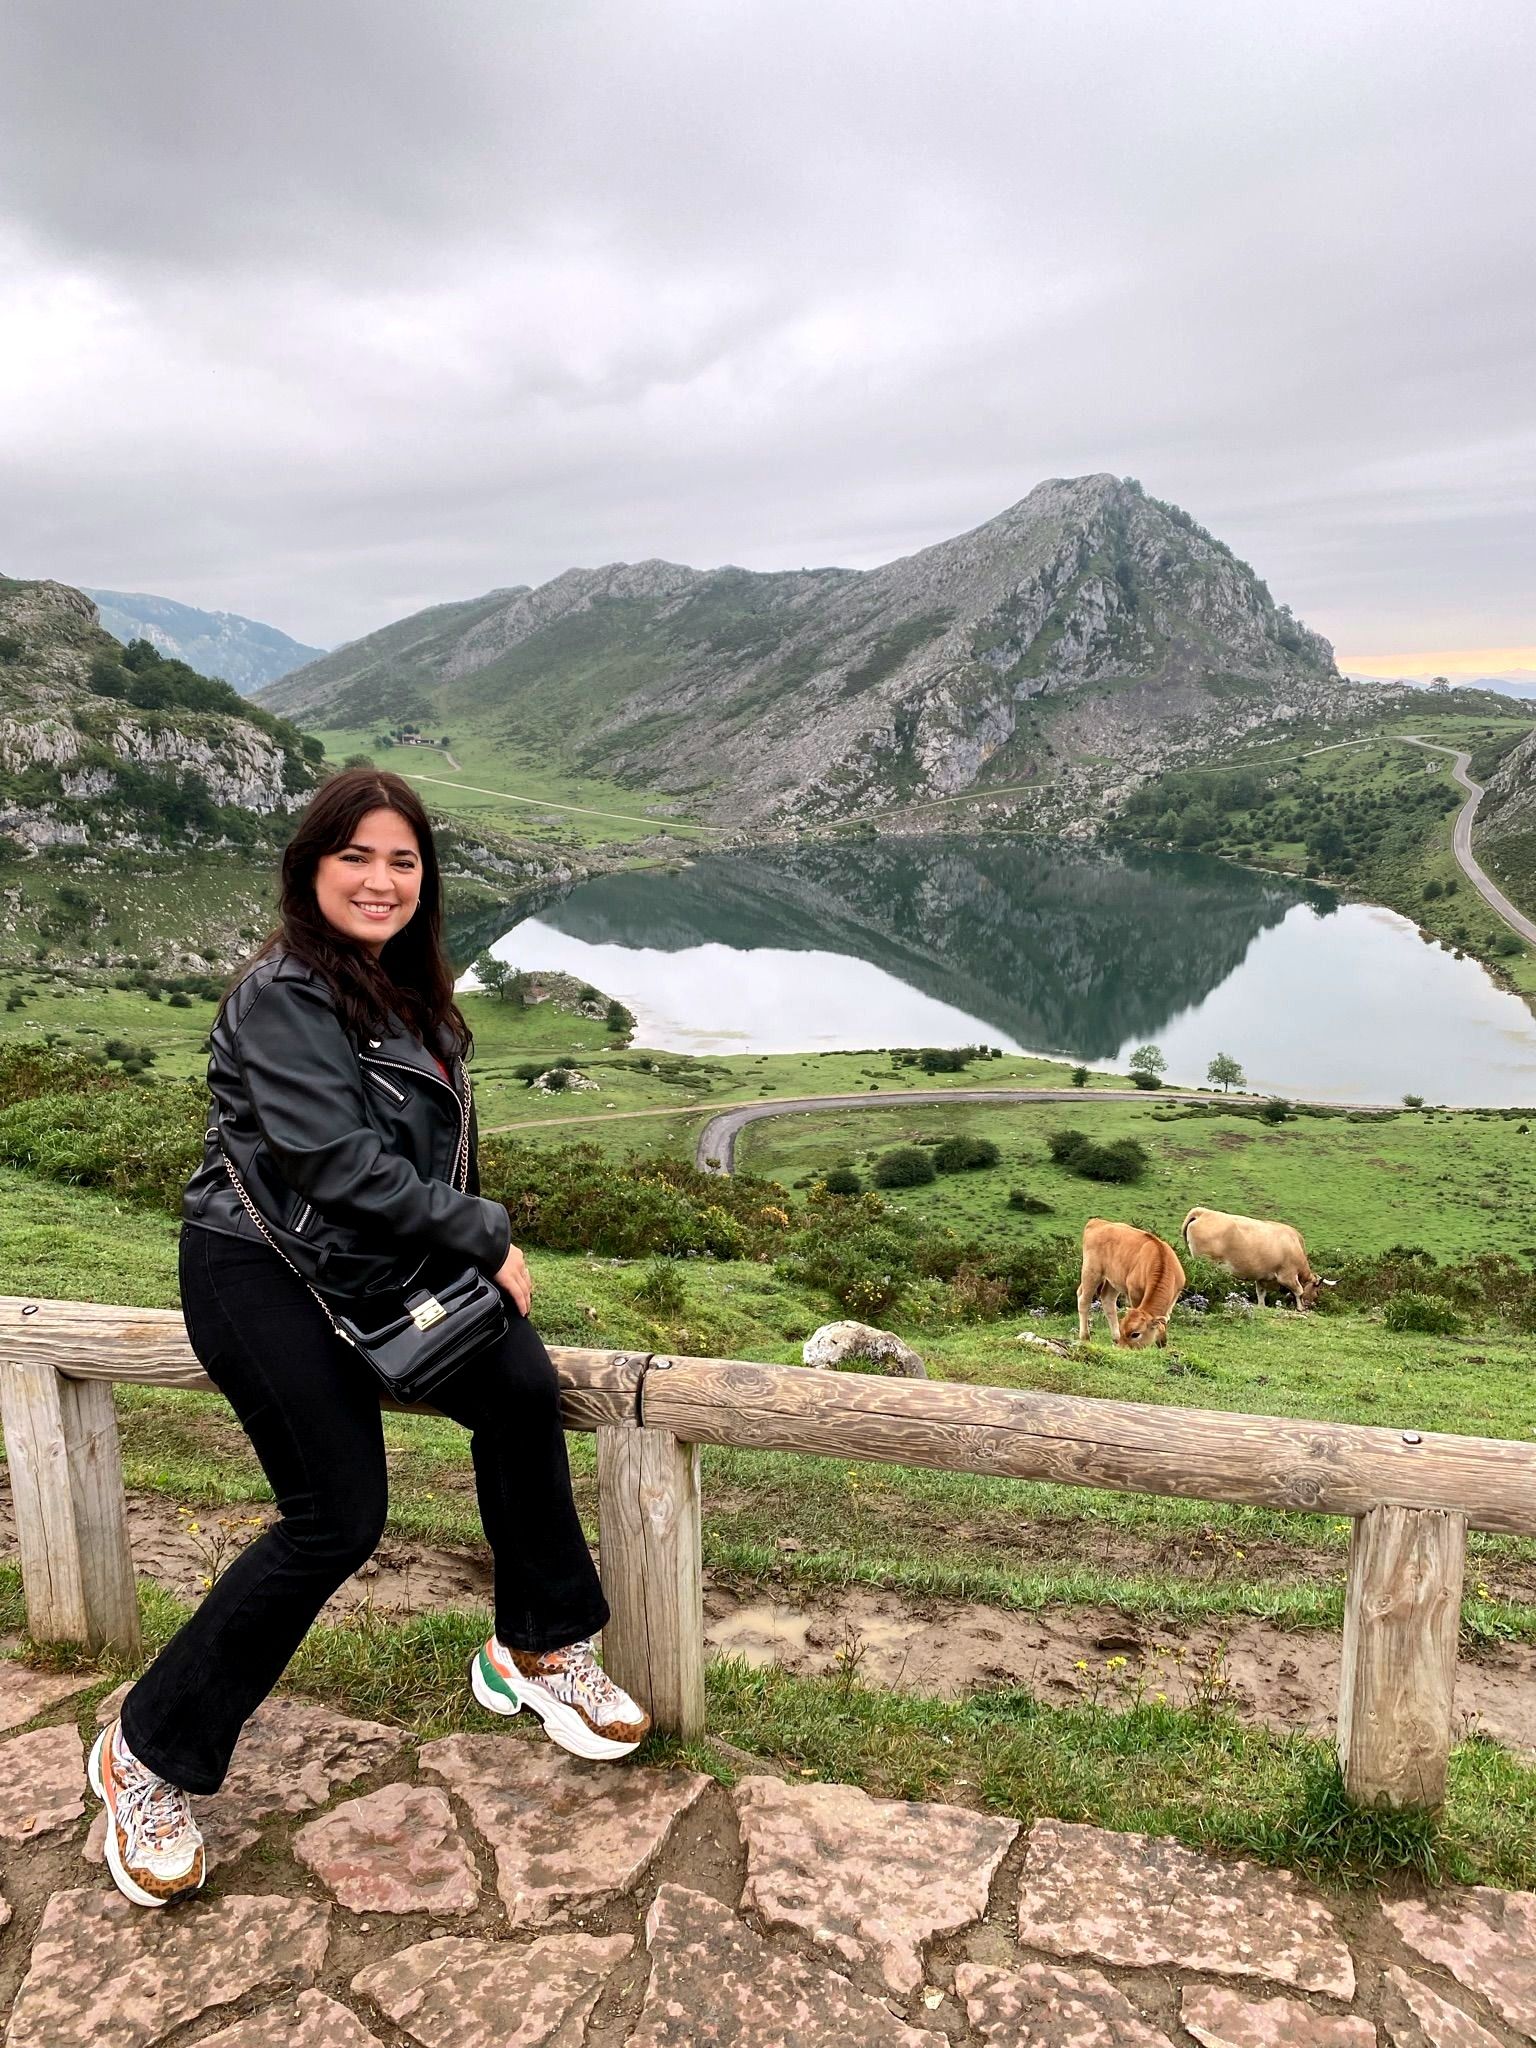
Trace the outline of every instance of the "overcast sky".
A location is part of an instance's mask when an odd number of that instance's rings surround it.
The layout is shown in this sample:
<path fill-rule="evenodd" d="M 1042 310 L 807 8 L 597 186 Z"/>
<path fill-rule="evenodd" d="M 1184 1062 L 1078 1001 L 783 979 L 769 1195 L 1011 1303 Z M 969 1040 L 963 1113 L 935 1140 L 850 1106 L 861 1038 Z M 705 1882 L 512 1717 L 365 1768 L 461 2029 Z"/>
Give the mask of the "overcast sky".
<path fill-rule="evenodd" d="M 1048 476 L 1111 469 L 1187 506 L 1346 654 L 1536 665 L 1536 15 L 1530 0 L 1211 0 L 221 0 L 8 0 L 0 19 L 0 571 L 152 593 L 245 613 L 327 645 L 428 604 L 612 559 L 868 566 L 980 523 Z"/>

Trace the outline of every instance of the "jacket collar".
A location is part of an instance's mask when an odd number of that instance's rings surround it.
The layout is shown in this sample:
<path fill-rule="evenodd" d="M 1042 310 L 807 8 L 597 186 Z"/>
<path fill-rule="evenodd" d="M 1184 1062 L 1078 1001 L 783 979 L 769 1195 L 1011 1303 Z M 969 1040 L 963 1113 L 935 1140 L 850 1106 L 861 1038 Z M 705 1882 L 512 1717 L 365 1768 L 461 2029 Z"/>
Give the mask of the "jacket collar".
<path fill-rule="evenodd" d="M 359 1046 L 360 1056 L 412 1068 L 440 1082 L 443 1077 L 434 1055 L 397 1020 L 392 1019 L 381 1036 L 367 1036 Z M 454 1056 L 444 1050 L 442 1059 L 451 1076 L 454 1070 Z"/>

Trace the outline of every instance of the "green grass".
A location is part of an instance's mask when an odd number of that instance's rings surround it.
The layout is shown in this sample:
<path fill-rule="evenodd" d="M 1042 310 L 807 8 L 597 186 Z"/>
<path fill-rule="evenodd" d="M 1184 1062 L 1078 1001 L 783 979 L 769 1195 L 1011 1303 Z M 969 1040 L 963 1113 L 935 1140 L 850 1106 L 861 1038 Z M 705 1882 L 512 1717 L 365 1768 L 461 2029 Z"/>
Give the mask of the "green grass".
<path fill-rule="evenodd" d="M 806 1589 L 853 1584 L 1022 1608 L 1108 1602 L 1149 1619 L 1251 1614 L 1295 1626 L 1338 1626 L 1345 1522 L 985 1477 L 713 1448 L 704 1453 L 707 1560 L 718 1570 Z M 1464 1339 L 1392 1335 L 1364 1316 L 1178 1318 L 1168 1352 L 1114 1353 L 1100 1337 L 1085 1358 L 1059 1359 L 1014 1342 L 1015 1324 L 899 1326 L 921 1348 L 936 1379 L 1525 1439 L 1529 1429 L 1529 1347 L 1496 1328 Z M 644 1268 L 535 1251 L 536 1315 L 549 1341 L 796 1363 L 802 1337 L 839 1312 L 753 1263 L 680 1262 L 681 1307 L 659 1318 L 637 1296 Z M 0 1231 L 8 1245 L 7 1291 L 168 1307 L 175 1303 L 175 1226 L 168 1220 L 0 1169 Z M 129 1483 L 194 1508 L 228 1506 L 270 1497 L 241 1432 L 218 1397 L 123 1387 L 117 1391 Z M 397 1535 L 433 1544 L 476 1543 L 480 1535 L 464 1433 L 445 1420 L 395 1415 L 385 1419 L 392 1471 L 391 1527 Z M 1536 1606 L 1528 1605 L 1536 1544 L 1476 1536 L 1463 1625 L 1470 1639 L 1536 1639 Z M 573 1435 L 570 1449 L 580 1508 L 595 1529 L 594 1442 Z M 1067 1317 L 1029 1318 L 1032 1330 L 1069 1335 Z"/>
<path fill-rule="evenodd" d="M 334 762 L 360 753 L 418 785 L 426 804 L 469 825 L 481 823 L 548 846 L 628 845 L 663 834 L 691 844 L 716 842 L 720 835 L 689 820 L 672 799 L 651 796 L 605 779 L 579 776 L 551 764 L 541 750 L 483 733 L 450 718 L 446 723 L 456 770 L 439 749 L 375 745 L 380 729 L 321 729 L 317 734 Z"/>
<path fill-rule="evenodd" d="M 995 1242 L 1079 1232 L 1090 1215 L 1108 1215 L 1155 1231 L 1177 1245 L 1183 1218 L 1196 1205 L 1286 1219 L 1300 1227 L 1313 1253 L 1373 1254 L 1400 1245 L 1423 1245 L 1441 1260 L 1499 1251 L 1536 1259 L 1536 1128 L 1522 1135 L 1523 1114 L 1391 1112 L 1356 1121 L 1343 1115 L 1303 1116 L 1275 1127 L 1249 1116 L 1195 1113 L 1144 1095 L 1074 1104 L 957 1104 L 814 1112 L 749 1124 L 737 1139 L 737 1166 L 792 1184 L 849 1162 L 866 1175 L 872 1157 L 890 1146 L 958 1134 L 991 1139 L 1003 1154 L 996 1167 L 946 1175 L 892 1197 L 904 1210 Z M 1152 1156 L 1146 1178 L 1126 1188 L 1085 1181 L 1050 1162 L 1046 1141 L 1051 1132 L 1077 1126 L 1102 1139 L 1135 1137 Z M 1056 1213 L 1031 1217 L 1007 1207 L 1008 1191 L 1016 1187 L 1049 1202 Z"/>
<path fill-rule="evenodd" d="M 0 899 L 9 902 L 5 928 L 0 930 L 0 966 L 32 969 L 38 943 L 47 943 L 53 958 L 87 959 L 98 951 L 120 957 L 125 953 L 160 959 L 173 949 L 210 955 L 264 934 L 274 920 L 277 850 L 258 856 L 201 855 L 193 860 L 165 848 L 80 857 L 77 849 L 68 849 L 71 858 L 0 864 Z M 105 919 L 69 941 L 43 941 L 39 926 L 54 906 L 59 886 L 78 885 L 103 906 Z"/>

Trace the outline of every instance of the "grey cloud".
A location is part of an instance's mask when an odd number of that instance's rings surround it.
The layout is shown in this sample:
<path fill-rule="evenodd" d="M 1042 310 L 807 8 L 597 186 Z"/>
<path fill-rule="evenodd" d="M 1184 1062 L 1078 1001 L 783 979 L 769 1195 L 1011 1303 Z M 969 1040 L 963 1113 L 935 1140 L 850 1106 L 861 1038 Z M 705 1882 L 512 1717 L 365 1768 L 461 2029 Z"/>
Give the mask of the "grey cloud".
<path fill-rule="evenodd" d="M 1224 534 L 1312 621 L 1347 646 L 1533 642 L 1527 564 L 1536 552 L 1536 271 L 1529 85 L 1536 21 L 1522 4 L 1167 5 L 795 0 L 506 7 L 503 0 L 276 0 L 118 6 L 11 0 L 0 39 L 0 387 L 17 401 L 1 439 L 0 566 L 231 606 L 314 640 L 350 636 L 416 605 L 612 557 L 869 564 L 988 518 L 1046 474 L 1129 471 Z"/>

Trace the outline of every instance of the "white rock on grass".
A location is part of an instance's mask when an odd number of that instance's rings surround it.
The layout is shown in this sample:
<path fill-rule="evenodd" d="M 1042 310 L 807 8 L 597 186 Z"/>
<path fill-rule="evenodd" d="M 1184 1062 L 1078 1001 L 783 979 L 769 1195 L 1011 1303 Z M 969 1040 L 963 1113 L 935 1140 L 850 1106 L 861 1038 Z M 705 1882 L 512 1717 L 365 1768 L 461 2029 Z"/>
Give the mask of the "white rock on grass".
<path fill-rule="evenodd" d="M 881 1366 L 889 1377 L 927 1378 L 926 1367 L 920 1355 L 894 1334 L 850 1319 L 821 1326 L 804 1343 L 802 1356 L 805 1366 L 820 1369 L 838 1369 L 852 1359 L 866 1360 Z"/>

